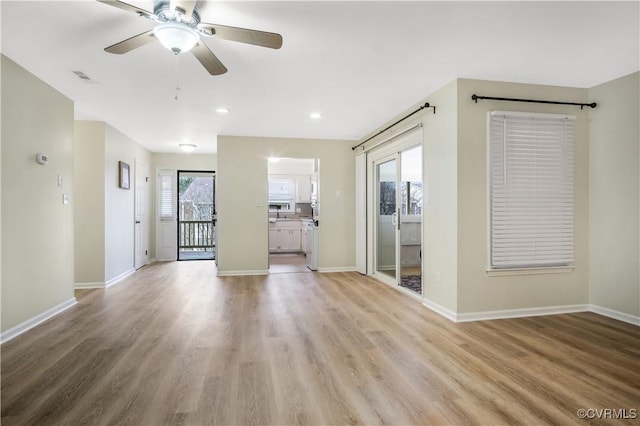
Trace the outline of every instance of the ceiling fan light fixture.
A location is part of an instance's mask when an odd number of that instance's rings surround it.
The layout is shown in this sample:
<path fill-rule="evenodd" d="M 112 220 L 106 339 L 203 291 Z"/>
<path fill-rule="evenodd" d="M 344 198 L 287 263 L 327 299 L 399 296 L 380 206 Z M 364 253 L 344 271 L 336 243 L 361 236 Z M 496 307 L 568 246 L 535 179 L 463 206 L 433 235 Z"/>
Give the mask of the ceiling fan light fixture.
<path fill-rule="evenodd" d="M 186 153 L 192 152 L 195 150 L 196 146 L 195 144 L 183 143 L 184 144 L 179 144 L 179 147 L 183 150 L 181 151 L 188 152 Z"/>
<path fill-rule="evenodd" d="M 152 31 L 161 44 L 176 55 L 181 53 L 190 51 L 199 41 L 198 32 L 187 25 L 177 22 L 167 22 L 156 25 Z"/>

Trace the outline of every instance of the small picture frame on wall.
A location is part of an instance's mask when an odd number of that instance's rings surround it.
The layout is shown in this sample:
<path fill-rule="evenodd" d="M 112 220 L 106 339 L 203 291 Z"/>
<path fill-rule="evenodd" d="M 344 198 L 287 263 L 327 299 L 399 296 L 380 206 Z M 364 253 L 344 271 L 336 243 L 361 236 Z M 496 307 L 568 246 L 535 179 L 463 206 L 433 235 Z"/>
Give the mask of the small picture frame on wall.
<path fill-rule="evenodd" d="M 122 161 L 119 161 L 119 188 L 126 189 L 130 189 L 130 165 Z"/>

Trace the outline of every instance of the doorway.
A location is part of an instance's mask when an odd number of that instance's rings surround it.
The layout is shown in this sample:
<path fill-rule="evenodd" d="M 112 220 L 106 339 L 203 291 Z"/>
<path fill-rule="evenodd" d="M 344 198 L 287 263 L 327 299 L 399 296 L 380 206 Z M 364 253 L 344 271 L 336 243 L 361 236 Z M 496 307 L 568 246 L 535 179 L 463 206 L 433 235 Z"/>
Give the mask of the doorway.
<path fill-rule="evenodd" d="M 269 273 L 311 272 L 318 269 L 319 183 L 319 160 L 311 158 L 272 158 L 268 158 L 268 198 L 269 202 L 268 217 L 268 245 Z"/>
<path fill-rule="evenodd" d="M 372 167 L 374 183 L 373 203 L 374 215 L 373 235 L 374 239 L 374 276 L 389 284 L 401 287 L 417 295 L 422 294 L 422 222 L 423 200 L 422 163 L 422 145 L 414 145 L 406 147 L 397 147 L 395 152 L 372 155 Z"/>
<path fill-rule="evenodd" d="M 215 195 L 215 172 L 209 171 L 177 171 L 178 191 L 177 215 L 178 219 L 178 260 L 216 260 L 216 218 Z"/>

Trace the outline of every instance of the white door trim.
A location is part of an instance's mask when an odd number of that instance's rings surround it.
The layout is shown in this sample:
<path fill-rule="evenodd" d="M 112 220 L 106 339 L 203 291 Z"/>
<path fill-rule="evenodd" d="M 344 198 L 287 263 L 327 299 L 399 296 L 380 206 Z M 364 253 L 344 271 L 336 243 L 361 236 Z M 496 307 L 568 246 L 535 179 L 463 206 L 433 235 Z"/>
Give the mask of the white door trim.
<path fill-rule="evenodd" d="M 149 198 L 149 168 L 147 164 L 135 158 L 134 163 L 134 201 L 134 269 L 138 269 L 145 265 L 149 262 Z"/>
<path fill-rule="evenodd" d="M 177 260 L 177 173 L 176 169 L 157 169 L 156 174 L 156 261 L 173 261 Z M 170 176 L 173 184 L 171 191 L 171 215 L 164 218 L 160 218 L 160 209 L 162 185 L 162 176 Z"/>

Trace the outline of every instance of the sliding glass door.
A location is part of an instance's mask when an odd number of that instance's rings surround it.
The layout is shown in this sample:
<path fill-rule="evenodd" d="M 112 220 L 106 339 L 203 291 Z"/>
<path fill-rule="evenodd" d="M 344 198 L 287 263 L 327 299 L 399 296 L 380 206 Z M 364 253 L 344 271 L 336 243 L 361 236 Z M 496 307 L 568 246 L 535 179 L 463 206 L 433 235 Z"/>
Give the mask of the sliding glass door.
<path fill-rule="evenodd" d="M 374 233 L 374 275 L 387 283 L 400 286 L 418 294 L 422 293 L 422 217 L 423 195 L 422 170 L 422 149 L 419 145 L 397 150 L 392 154 L 373 158 L 374 198 L 375 220 Z"/>
<path fill-rule="evenodd" d="M 397 270 L 396 266 L 397 262 L 396 255 L 397 242 L 396 229 L 398 225 L 397 194 L 397 162 L 395 158 L 390 159 L 384 159 L 376 164 L 377 197 L 378 203 L 376 222 L 376 271 L 396 280 Z"/>
<path fill-rule="evenodd" d="M 401 161 L 399 185 L 401 189 L 398 194 L 400 199 L 399 258 L 399 285 L 418 294 L 422 294 L 422 269 L 421 264 L 422 250 L 422 223 L 423 193 L 422 170 L 422 146 L 417 146 L 401 152 L 400 157 Z"/>

